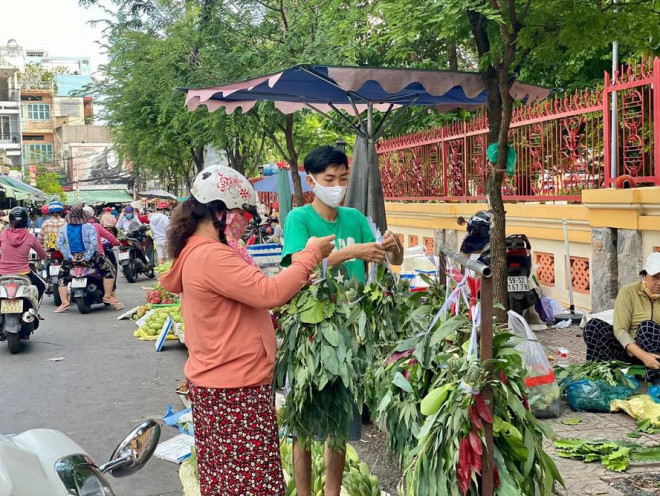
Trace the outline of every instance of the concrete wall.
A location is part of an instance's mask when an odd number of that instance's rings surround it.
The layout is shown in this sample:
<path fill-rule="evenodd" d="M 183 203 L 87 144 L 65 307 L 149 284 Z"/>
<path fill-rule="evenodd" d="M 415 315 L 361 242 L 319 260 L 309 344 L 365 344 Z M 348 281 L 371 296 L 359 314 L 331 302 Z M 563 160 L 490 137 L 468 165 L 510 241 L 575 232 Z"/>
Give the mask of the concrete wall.
<path fill-rule="evenodd" d="M 64 145 L 68 143 L 110 143 L 110 132 L 108 127 L 101 125 L 64 125 L 57 129 L 58 137 L 58 141 Z"/>
<path fill-rule="evenodd" d="M 590 291 L 574 293 L 576 307 L 596 311 L 612 307 L 613 300 L 619 287 L 638 278 L 638 273 L 646 256 L 654 250 L 660 251 L 660 188 L 638 188 L 630 190 L 617 190 L 609 189 L 583 191 L 582 204 L 548 203 L 531 203 L 507 204 L 507 234 L 526 234 L 531 242 L 533 251 L 554 254 L 555 284 L 543 288 L 547 295 L 567 305 L 568 301 L 568 284 L 565 263 L 565 252 L 562 219 L 568 219 L 570 256 L 587 258 L 590 265 Z M 487 205 L 482 203 L 410 203 L 388 202 L 386 206 L 389 229 L 404 236 L 405 245 L 409 245 L 409 235 L 418 236 L 420 246 L 425 236 L 440 239 L 456 239 L 457 247 L 465 233 L 464 228 L 455 224 L 458 216 L 468 217 L 477 211 L 487 209 Z M 456 236 L 437 236 L 446 231 L 454 231 Z"/>

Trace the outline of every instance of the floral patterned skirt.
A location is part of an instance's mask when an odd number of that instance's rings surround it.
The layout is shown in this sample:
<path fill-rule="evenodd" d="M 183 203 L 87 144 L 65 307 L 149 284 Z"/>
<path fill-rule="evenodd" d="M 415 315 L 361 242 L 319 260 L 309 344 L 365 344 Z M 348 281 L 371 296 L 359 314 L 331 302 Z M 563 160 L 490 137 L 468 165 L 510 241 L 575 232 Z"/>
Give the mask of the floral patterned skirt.
<path fill-rule="evenodd" d="M 189 387 L 192 409 L 201 492 L 202 496 L 230 495 L 243 496 L 284 496 L 284 483 L 279 449 L 278 428 L 271 386 L 260 386 L 230 389 L 202 388 L 189 383 Z"/>

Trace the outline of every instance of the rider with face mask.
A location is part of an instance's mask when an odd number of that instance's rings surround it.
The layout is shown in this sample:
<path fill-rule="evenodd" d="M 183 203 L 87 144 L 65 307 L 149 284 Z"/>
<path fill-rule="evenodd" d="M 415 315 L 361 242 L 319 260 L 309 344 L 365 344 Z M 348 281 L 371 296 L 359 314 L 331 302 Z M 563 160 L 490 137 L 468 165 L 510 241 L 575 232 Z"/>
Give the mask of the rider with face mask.
<path fill-rule="evenodd" d="M 297 260 L 310 237 L 336 235 L 335 241 L 336 249 L 327 259 L 328 266 L 344 265 L 349 277 L 365 282 L 366 262 L 382 263 L 387 257 L 392 264 L 400 265 L 403 259 L 403 250 L 393 233 L 388 231 L 384 234 L 382 243 L 377 243 L 366 217 L 356 209 L 341 207 L 348 183 L 349 173 L 347 155 L 340 150 L 331 146 L 322 146 L 309 153 L 304 162 L 307 183 L 313 190 L 315 198 L 311 205 L 294 209 L 287 215 L 283 232 L 284 241 L 282 265 L 287 266 Z M 311 492 L 311 453 L 304 450 L 294 438 L 294 472 L 298 496 L 309 496 Z M 345 455 L 345 451 L 332 450 L 326 445 L 326 495 L 336 496 L 340 494 Z M 356 407 L 351 426 L 349 440 L 359 440 L 361 435 L 361 420 Z"/>
<path fill-rule="evenodd" d="M 138 218 L 135 214 L 135 210 L 132 206 L 128 205 L 123 210 L 123 214 L 117 222 L 116 227 L 118 231 L 129 232 L 130 225 L 137 224 L 138 227 L 142 225 Z"/>

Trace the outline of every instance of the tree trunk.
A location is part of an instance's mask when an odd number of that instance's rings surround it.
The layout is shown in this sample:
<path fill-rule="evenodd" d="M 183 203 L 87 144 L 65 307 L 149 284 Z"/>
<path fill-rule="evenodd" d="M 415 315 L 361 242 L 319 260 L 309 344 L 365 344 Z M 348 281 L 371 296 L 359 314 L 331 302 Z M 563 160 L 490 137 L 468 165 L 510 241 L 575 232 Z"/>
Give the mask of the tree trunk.
<path fill-rule="evenodd" d="M 493 218 L 490 234 L 491 268 L 493 272 L 493 299 L 508 309 L 507 271 L 506 254 L 506 222 L 505 213 L 501 192 L 504 177 L 506 160 L 506 151 L 500 156 L 491 173 L 486 178 L 486 195 L 489 208 Z M 505 120 L 503 105 L 503 98 L 500 90 L 498 72 L 490 66 L 483 75 L 487 90 L 488 103 L 487 108 L 489 123 L 488 143 L 500 143 L 500 137 L 504 132 L 505 151 L 510 118 Z M 495 309 L 495 316 L 498 322 L 505 322 L 506 313 Z"/>
<path fill-rule="evenodd" d="M 285 136 L 287 151 L 289 158 L 289 164 L 291 172 L 292 181 L 294 186 L 294 197 L 296 206 L 304 206 L 304 199 L 302 189 L 302 184 L 300 175 L 298 171 L 298 154 L 295 148 L 293 133 L 294 135 L 294 116 L 291 114 L 285 116 Z"/>
<path fill-rule="evenodd" d="M 201 172 L 204 168 L 204 152 L 203 148 L 195 147 L 191 147 L 191 155 L 195 164 L 197 172 Z"/>

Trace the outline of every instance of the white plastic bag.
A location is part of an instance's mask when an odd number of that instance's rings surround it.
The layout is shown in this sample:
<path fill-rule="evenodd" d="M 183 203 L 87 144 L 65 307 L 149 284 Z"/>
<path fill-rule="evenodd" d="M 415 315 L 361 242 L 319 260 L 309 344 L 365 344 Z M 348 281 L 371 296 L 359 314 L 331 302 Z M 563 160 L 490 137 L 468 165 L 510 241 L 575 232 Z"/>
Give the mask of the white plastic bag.
<path fill-rule="evenodd" d="M 527 339 L 515 347 L 521 354 L 527 370 L 525 382 L 529 390 L 530 407 L 536 418 L 554 418 L 560 415 L 560 390 L 555 378 L 554 371 L 548 360 L 544 349 L 523 317 L 515 312 L 509 311 L 508 325 L 511 333 Z"/>

